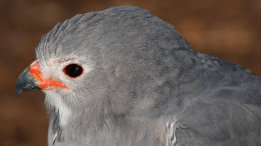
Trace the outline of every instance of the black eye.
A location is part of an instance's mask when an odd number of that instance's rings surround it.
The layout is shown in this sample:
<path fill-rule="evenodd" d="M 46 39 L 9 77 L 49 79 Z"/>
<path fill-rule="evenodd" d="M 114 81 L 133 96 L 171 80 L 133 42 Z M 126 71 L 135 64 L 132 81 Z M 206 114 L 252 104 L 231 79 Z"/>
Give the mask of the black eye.
<path fill-rule="evenodd" d="M 80 65 L 76 64 L 70 64 L 66 66 L 63 70 L 64 73 L 70 77 L 75 78 L 79 76 L 83 73 L 83 69 Z"/>

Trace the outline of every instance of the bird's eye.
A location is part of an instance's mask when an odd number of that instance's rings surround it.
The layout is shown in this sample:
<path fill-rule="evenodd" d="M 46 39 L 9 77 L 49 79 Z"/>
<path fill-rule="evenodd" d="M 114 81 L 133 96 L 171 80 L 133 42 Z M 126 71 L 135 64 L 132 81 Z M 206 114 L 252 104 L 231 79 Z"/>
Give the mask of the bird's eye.
<path fill-rule="evenodd" d="M 70 77 L 74 78 L 78 77 L 83 73 L 83 69 L 80 65 L 76 64 L 70 64 L 66 66 L 63 70 L 64 73 Z"/>

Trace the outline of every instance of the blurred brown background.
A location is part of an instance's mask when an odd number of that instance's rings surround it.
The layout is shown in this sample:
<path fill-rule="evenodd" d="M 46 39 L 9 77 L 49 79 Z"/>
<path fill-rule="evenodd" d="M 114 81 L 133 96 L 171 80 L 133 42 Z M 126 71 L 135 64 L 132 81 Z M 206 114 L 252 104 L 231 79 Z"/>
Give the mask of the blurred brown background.
<path fill-rule="evenodd" d="M 153 14 L 174 25 L 177 30 L 189 41 L 191 46 L 196 50 L 239 64 L 250 69 L 261 77 L 261 72 L 260 25 L 260 0 L 212 0 L 208 1 L 204 0 L 115 0 L 87 0 L 83 1 L 77 0 L 14 0 L 0 0 L 0 13 L 1 17 L 0 24 L 0 120 L 0 145 L 46 145 L 47 141 L 47 137 L 48 117 L 45 110 L 43 102 L 44 101 L 43 94 L 39 92 L 27 93 L 22 93 L 22 99 L 17 99 L 15 93 L 15 83 L 18 76 L 26 66 L 30 64 L 34 59 L 34 49 L 42 35 L 48 32 L 57 22 L 62 21 L 78 13 L 85 13 L 91 11 L 96 11 L 119 5 L 135 5 L 147 9 Z"/>

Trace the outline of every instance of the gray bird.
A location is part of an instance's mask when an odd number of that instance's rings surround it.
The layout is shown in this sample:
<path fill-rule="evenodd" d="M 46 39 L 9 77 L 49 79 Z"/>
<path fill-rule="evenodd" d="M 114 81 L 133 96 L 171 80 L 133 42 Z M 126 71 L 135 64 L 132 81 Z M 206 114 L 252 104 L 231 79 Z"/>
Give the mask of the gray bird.
<path fill-rule="evenodd" d="M 144 9 L 131 6 L 120 6 L 101 11 L 77 15 L 56 26 L 42 38 L 36 50 L 36 59 L 18 78 L 16 89 L 18 96 L 22 90 L 28 91 L 41 89 L 45 94 L 45 100 L 47 108 L 50 113 L 50 118 L 48 134 L 48 146 L 87 146 L 91 145 L 102 146 L 215 146 L 261 146 L 261 78 L 238 65 L 224 61 L 218 58 L 194 51 L 176 30 L 169 24 L 152 15 Z"/>

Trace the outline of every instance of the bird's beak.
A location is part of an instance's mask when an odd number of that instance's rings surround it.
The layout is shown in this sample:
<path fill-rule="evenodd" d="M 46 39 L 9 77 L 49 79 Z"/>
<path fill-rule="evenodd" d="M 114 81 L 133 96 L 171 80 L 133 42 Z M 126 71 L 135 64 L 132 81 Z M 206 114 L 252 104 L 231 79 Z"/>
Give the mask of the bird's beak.
<path fill-rule="evenodd" d="M 70 89 L 62 83 L 58 81 L 51 79 L 44 79 L 42 73 L 40 66 L 38 61 L 36 59 L 30 66 L 26 68 L 23 72 L 18 78 L 16 86 L 16 91 L 18 98 L 19 98 L 21 91 L 25 91 L 42 90 L 48 90 L 48 86 L 49 88 L 50 86 L 59 88 L 64 89 Z"/>
<path fill-rule="evenodd" d="M 40 90 L 40 87 L 37 85 L 36 80 L 32 75 L 30 72 L 28 66 L 20 75 L 18 78 L 16 85 L 16 93 L 19 99 L 21 91 L 27 91 Z"/>

